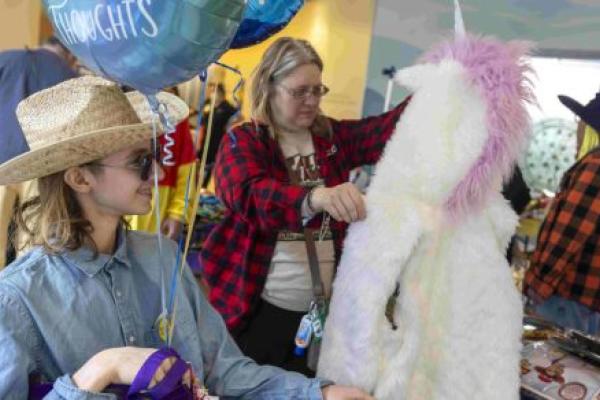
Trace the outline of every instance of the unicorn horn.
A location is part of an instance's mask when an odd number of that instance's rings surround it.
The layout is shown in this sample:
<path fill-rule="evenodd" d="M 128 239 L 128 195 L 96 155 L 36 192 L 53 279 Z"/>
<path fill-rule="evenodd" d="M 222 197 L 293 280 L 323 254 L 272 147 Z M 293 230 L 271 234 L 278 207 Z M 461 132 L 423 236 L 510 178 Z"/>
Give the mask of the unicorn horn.
<path fill-rule="evenodd" d="M 461 8 L 458 0 L 454 0 L 454 9 L 455 25 L 454 29 L 455 33 L 455 37 L 456 39 L 460 39 L 465 38 L 466 34 L 462 13 Z"/>

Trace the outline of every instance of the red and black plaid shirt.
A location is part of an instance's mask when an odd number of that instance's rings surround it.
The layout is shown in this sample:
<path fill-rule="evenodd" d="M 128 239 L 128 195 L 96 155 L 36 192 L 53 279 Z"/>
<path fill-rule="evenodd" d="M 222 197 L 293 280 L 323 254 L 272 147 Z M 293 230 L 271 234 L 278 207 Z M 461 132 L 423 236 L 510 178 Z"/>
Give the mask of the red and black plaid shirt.
<path fill-rule="evenodd" d="M 302 232 L 301 205 L 309 189 L 291 185 L 283 155 L 277 142 L 269 136 L 265 127 L 257 130 L 255 124 L 247 123 L 237 127 L 223 138 L 216 160 L 215 173 L 217 194 L 227 208 L 224 220 L 212 230 L 204 244 L 201 255 L 204 274 L 211 288 L 209 299 L 224 318 L 229 329 L 241 328 L 260 297 L 266 280 L 279 230 Z M 319 171 L 327 186 L 331 187 L 348 181 L 350 171 L 356 167 L 377 162 L 388 139 L 394 131 L 395 125 L 406 104 L 406 100 L 392 110 L 379 116 L 359 120 L 331 121 L 333 133 L 331 139 L 314 135 L 313 140 Z M 336 254 L 338 261 L 347 225 L 331 220 L 331 226 Z M 321 216 L 317 215 L 308 225 L 316 229 L 322 221 Z"/>
<path fill-rule="evenodd" d="M 554 294 L 564 298 L 579 302 L 600 313 L 600 150 L 594 150 L 573 166 L 565 175 L 561 184 L 561 191 L 554 200 L 548 215 L 541 228 L 536 249 L 533 256 L 531 265 L 525 276 L 524 292 L 528 293 L 529 289 L 542 299 L 546 299 Z"/>

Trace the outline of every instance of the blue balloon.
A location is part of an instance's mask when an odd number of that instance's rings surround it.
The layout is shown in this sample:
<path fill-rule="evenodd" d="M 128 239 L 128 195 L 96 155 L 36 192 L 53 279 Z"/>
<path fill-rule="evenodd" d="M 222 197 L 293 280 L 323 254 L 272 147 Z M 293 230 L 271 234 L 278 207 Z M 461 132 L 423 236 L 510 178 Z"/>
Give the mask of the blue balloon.
<path fill-rule="evenodd" d="M 96 73 L 118 82 L 132 87 L 146 94 L 152 94 L 162 89 L 190 79 L 221 56 L 228 48 L 239 26 L 245 6 L 245 0 L 42 0 L 56 34 L 81 62 Z"/>
<path fill-rule="evenodd" d="M 230 47 L 236 49 L 250 46 L 262 42 L 285 27 L 303 5 L 305 0 L 247 0 L 247 4 L 242 22 L 232 42 Z"/>

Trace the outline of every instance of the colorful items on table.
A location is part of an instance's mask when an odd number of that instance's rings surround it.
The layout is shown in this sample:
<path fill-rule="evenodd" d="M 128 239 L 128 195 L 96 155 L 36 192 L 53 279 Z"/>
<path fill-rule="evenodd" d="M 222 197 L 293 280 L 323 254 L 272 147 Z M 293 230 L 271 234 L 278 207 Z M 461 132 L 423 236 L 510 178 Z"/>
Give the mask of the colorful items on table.
<path fill-rule="evenodd" d="M 524 398 L 540 400 L 595 400 L 600 399 L 600 368 L 562 350 L 551 342 L 534 342 L 526 344 L 523 349 L 520 365 L 521 385 L 524 392 Z"/>
<path fill-rule="evenodd" d="M 186 260 L 195 275 L 202 273 L 202 266 L 197 252 L 202 246 L 202 244 L 212 229 L 223 217 L 225 212 L 225 208 L 217 197 L 211 193 L 206 191 L 200 195 L 199 206 L 197 212 L 197 217 L 193 228 L 194 230 L 190 247 L 190 251 Z"/>

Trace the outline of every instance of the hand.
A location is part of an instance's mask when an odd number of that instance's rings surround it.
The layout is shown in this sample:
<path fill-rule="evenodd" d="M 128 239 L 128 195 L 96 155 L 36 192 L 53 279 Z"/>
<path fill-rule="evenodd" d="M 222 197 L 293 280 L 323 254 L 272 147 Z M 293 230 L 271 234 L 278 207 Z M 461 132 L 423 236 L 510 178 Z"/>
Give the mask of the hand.
<path fill-rule="evenodd" d="M 117 363 L 116 378 L 110 383 L 130 385 L 137 374 L 148 357 L 156 351 L 156 349 L 130 347 L 127 347 L 114 350 L 122 350 L 115 355 L 117 359 L 113 360 Z M 152 388 L 162 381 L 178 359 L 174 357 L 168 357 L 162 361 L 160 365 L 154 374 L 148 386 L 148 390 Z M 189 387 L 193 385 L 200 385 L 197 377 L 193 375 L 190 368 L 182 377 L 183 384 Z M 141 359 L 141 364 L 137 365 Z"/>
<path fill-rule="evenodd" d="M 322 389 L 323 400 L 375 400 L 374 398 L 363 391 L 357 388 L 337 385 L 330 385 Z"/>
<path fill-rule="evenodd" d="M 337 221 L 342 221 L 349 223 L 366 218 L 366 210 L 364 197 L 355 185 L 349 182 L 347 182 L 331 188 L 323 187 L 316 188 L 312 194 L 311 201 L 314 210 L 318 212 L 323 211 L 327 212 Z"/>
<path fill-rule="evenodd" d="M 85 363 L 72 377 L 73 381 L 78 388 L 92 392 L 102 392 L 109 384 L 121 384 L 130 385 L 144 363 L 148 358 L 157 349 L 148 348 L 126 347 L 122 347 L 104 350 L 98 353 Z M 175 361 L 175 357 L 169 357 L 163 361 L 155 373 L 149 387 L 152 387 L 162 380 Z"/>
<path fill-rule="evenodd" d="M 177 240 L 183 228 L 183 223 L 175 218 L 168 217 L 161 223 L 161 232 L 168 237 L 173 240 Z"/>
<path fill-rule="evenodd" d="M 148 386 L 148 390 L 152 388 L 162 381 L 173 366 L 176 361 L 176 357 L 169 357 L 163 361 L 153 376 L 151 381 Z M 191 368 L 185 372 L 182 378 L 182 383 L 189 388 L 193 386 L 201 387 L 200 381 L 192 372 Z"/>

